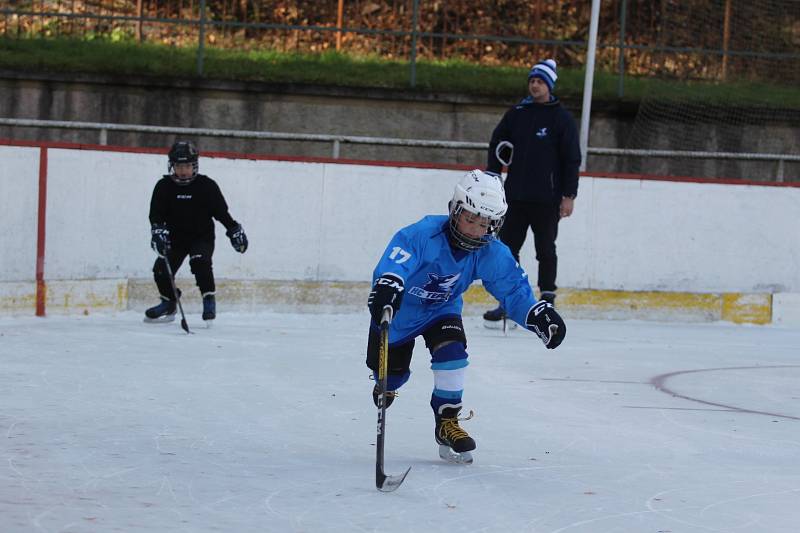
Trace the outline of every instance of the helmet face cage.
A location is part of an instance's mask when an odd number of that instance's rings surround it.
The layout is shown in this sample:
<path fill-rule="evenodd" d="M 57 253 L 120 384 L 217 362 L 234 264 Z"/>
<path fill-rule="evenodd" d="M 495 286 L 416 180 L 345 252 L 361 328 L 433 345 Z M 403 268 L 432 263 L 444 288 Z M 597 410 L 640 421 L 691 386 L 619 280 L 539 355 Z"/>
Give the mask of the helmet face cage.
<path fill-rule="evenodd" d="M 199 156 L 199 152 L 193 143 L 186 141 L 180 141 L 173 144 L 169 152 L 168 157 L 169 161 L 168 166 L 168 171 L 173 180 L 180 185 L 185 185 L 190 183 L 196 178 L 199 168 L 198 160 Z M 177 176 L 175 169 L 176 164 L 185 164 L 188 163 L 192 164 L 192 172 L 191 177 L 186 178 Z"/>
<path fill-rule="evenodd" d="M 466 251 L 474 251 L 488 244 L 492 239 L 496 238 L 503 223 L 507 209 L 503 184 L 499 177 L 479 170 L 474 170 L 467 173 L 455 187 L 454 196 L 450 203 L 449 226 L 452 241 L 455 246 Z M 463 211 L 486 218 L 490 221 L 486 234 L 478 238 L 466 235 L 458 230 L 458 223 Z"/>
<path fill-rule="evenodd" d="M 474 251 L 486 245 L 493 239 L 497 237 L 504 221 L 505 217 L 495 218 L 489 218 L 489 227 L 485 235 L 479 238 L 470 237 L 458 230 L 458 221 L 463 211 L 476 215 L 486 217 L 486 214 L 477 213 L 470 209 L 460 202 L 451 203 L 449 222 L 450 232 L 453 239 L 453 243 L 459 248 L 466 251 Z"/>

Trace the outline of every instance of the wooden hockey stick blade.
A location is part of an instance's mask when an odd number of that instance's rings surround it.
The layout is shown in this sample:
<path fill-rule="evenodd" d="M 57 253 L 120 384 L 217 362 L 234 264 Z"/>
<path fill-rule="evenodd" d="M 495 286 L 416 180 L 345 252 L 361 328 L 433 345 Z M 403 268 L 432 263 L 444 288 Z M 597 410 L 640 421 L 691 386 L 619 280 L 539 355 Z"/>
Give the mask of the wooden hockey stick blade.
<path fill-rule="evenodd" d="M 397 489 L 403 482 L 410 471 L 411 467 L 410 467 L 401 475 L 395 476 L 387 475 L 380 469 L 376 474 L 376 485 L 378 490 L 384 492 L 391 492 Z"/>
<path fill-rule="evenodd" d="M 191 334 L 192 333 L 189 329 L 187 322 L 185 318 L 182 318 L 181 321 L 181 326 L 184 331 L 186 331 L 187 334 Z"/>

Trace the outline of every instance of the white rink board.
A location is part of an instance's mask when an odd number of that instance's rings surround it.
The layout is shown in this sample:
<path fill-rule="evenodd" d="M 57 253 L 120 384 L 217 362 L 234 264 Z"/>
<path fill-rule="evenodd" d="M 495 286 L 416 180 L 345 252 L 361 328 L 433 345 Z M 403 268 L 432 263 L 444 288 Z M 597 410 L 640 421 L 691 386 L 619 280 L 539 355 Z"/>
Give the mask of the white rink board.
<path fill-rule="evenodd" d="M 36 252 L 38 185 L 40 148 L 9 146 L 0 146 L 0 222 L 0 282 L 34 281 L 36 273 Z"/>
<path fill-rule="evenodd" d="M 353 165 L 326 165 L 325 204 L 321 219 L 320 278 L 328 280 L 366 281 L 371 279 L 372 272 L 393 234 L 402 227 L 415 222 L 428 213 L 447 213 L 447 204 L 452 194 L 453 186 L 463 173 L 462 171 L 372 167 Z"/>
<path fill-rule="evenodd" d="M 800 218 L 800 188 L 748 186 L 583 177 L 574 216 L 561 222 L 559 238 L 559 286 L 571 288 L 697 292 L 800 292 L 800 233 L 793 229 Z M 251 247 L 243 257 L 232 250 L 219 224 L 215 268 L 217 278 L 255 280 L 368 281 L 374 264 L 394 231 L 428 213 L 444 213 L 454 184 L 463 171 L 336 163 L 277 161 L 201 157 L 200 169 L 219 183 L 234 216 L 247 229 Z M 152 188 L 166 168 L 165 155 L 50 148 L 49 159 L 45 280 L 149 279 L 154 256 L 149 247 L 148 209 Z M 35 269 L 36 211 L 38 148 L 0 147 L 0 166 L 5 174 L 2 216 L 7 226 L 18 229 L 2 233 L 3 265 L 0 282 L 32 280 Z M 522 264 L 536 279 L 533 243 L 530 237 L 522 251 Z M 188 267 L 178 277 L 191 277 Z"/>
<path fill-rule="evenodd" d="M 773 292 L 796 291 L 800 288 L 800 233 L 795 228 L 800 216 L 800 189 L 794 188 L 621 179 L 581 178 L 579 197 L 573 217 L 563 220 L 559 227 L 559 286 L 603 289 L 702 292 Z M 530 246 L 526 259 L 532 260 L 535 252 Z"/>
<path fill-rule="evenodd" d="M 792 327 L 800 327 L 800 293 L 778 293 L 773 296 L 773 323 L 777 325 Z"/>
<path fill-rule="evenodd" d="M 147 218 L 151 191 L 159 174 L 165 171 L 164 156 L 148 154 L 52 149 L 49 153 L 47 215 L 46 261 L 45 278 L 54 280 L 119 278 L 149 275 L 154 253 L 149 249 L 150 225 Z"/>

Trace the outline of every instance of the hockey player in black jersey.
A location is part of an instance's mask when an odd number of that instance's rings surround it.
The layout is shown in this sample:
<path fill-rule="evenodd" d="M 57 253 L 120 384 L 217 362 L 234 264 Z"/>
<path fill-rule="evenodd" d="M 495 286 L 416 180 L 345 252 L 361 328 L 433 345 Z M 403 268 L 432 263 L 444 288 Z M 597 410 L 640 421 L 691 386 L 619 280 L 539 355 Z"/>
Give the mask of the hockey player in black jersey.
<path fill-rule="evenodd" d="M 173 144 L 169 152 L 168 174 L 163 176 L 156 184 L 152 194 L 149 216 L 151 227 L 151 246 L 158 255 L 153 267 L 154 279 L 161 297 L 161 303 L 146 310 L 146 322 L 174 321 L 176 310 L 176 301 L 170 278 L 164 260 L 168 260 L 172 272 L 176 273 L 188 255 L 189 264 L 203 299 L 203 321 L 211 321 L 216 317 L 215 282 L 212 267 L 212 259 L 215 243 L 214 218 L 223 225 L 234 249 L 243 254 L 248 246 L 248 240 L 242 227 L 229 213 L 227 204 L 217 183 L 207 176 L 198 173 L 199 152 L 192 142 L 180 141 Z"/>

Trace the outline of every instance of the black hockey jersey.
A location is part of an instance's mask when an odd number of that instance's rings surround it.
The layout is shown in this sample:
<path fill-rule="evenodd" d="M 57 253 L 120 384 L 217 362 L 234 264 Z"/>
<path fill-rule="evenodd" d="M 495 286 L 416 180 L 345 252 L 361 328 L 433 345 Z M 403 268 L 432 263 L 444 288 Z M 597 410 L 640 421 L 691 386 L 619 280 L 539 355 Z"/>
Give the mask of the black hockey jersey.
<path fill-rule="evenodd" d="M 214 239 L 214 219 L 218 220 L 228 230 L 238 225 L 229 213 L 227 204 L 217 183 L 207 176 L 199 174 L 189 185 L 178 185 L 167 174 L 158 181 L 154 188 L 151 200 L 149 219 L 151 223 L 166 223 L 171 232 L 173 239 L 181 240 L 186 239 L 192 240 L 197 238 Z"/>

